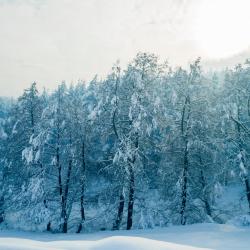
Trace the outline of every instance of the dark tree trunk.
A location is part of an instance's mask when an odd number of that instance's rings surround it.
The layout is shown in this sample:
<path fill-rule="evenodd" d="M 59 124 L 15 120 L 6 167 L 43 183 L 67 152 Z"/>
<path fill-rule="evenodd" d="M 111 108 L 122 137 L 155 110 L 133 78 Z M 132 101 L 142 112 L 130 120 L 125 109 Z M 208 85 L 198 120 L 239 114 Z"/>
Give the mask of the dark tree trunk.
<path fill-rule="evenodd" d="M 208 198 L 206 193 L 203 193 L 203 202 L 204 202 L 207 215 L 210 215 L 208 216 L 212 217 L 212 213 L 211 208 L 209 203 Z M 205 179 L 203 170 L 201 170 L 201 181 L 203 192 L 206 188 L 206 181 Z"/>
<path fill-rule="evenodd" d="M 134 175 L 134 171 L 132 167 L 133 166 L 129 166 L 130 177 L 129 184 L 129 193 L 128 208 L 127 225 L 127 230 L 130 230 L 132 228 L 133 220 L 133 214 L 134 198 L 134 190 L 135 184 Z"/>
<path fill-rule="evenodd" d="M 67 219 L 64 219 L 62 230 L 63 233 L 67 233 Z"/>
<path fill-rule="evenodd" d="M 85 179 L 86 181 L 85 175 L 86 169 L 85 152 L 85 145 L 83 141 L 82 146 L 82 163 L 81 170 L 82 170 L 80 179 L 81 183 L 81 188 L 80 203 L 80 207 L 81 221 L 78 226 L 77 233 L 80 233 L 82 230 L 85 219 L 84 199 L 85 191 Z"/>
<path fill-rule="evenodd" d="M 50 220 L 47 224 L 46 229 L 47 231 L 51 231 L 51 224 Z M 44 201 L 43 200 L 45 208 L 48 209 L 47 202 L 47 201 L 45 198 Z"/>
<path fill-rule="evenodd" d="M 186 224 L 186 215 L 185 215 L 187 199 L 187 181 L 188 163 L 188 155 L 187 144 L 186 147 L 184 157 L 184 166 L 182 180 L 183 181 L 181 197 L 181 209 L 180 213 L 181 217 L 181 224 L 184 225 Z"/>
<path fill-rule="evenodd" d="M 185 103 L 183 107 L 182 113 L 181 126 L 181 130 L 183 138 L 185 144 L 183 164 L 182 184 L 181 199 L 181 207 L 180 211 L 181 219 L 181 224 L 184 225 L 186 224 L 186 212 L 187 200 L 187 196 L 188 170 L 188 166 L 189 164 L 188 159 L 188 155 L 189 151 L 188 146 L 189 141 L 188 140 L 189 123 L 190 115 L 190 98 L 188 95 L 185 99 Z"/>
<path fill-rule="evenodd" d="M 239 122 L 242 111 L 241 112 L 241 108 L 238 104 L 237 111 L 237 122 L 234 118 L 233 121 L 236 122 L 236 126 L 238 135 L 238 145 L 241 156 L 240 160 L 241 162 L 239 163 L 243 164 L 243 166 L 246 170 L 247 168 L 244 155 L 243 144 L 241 132 L 241 128 L 242 124 Z M 243 171 L 243 179 L 245 186 L 245 190 L 248 203 L 249 209 L 249 211 L 248 211 L 250 214 L 250 187 L 247 173 L 244 173 Z"/>
<path fill-rule="evenodd" d="M 62 178 L 61 173 L 62 175 L 61 171 L 62 172 L 60 161 L 59 147 L 57 145 L 56 152 L 56 163 L 58 171 L 58 185 L 60 198 L 61 206 L 61 219 L 63 222 L 64 218 L 65 215 L 64 214 L 65 210 L 64 212 L 64 206 L 65 200 L 63 195 Z M 64 227 L 60 226 L 62 227 L 62 232 L 64 232 Z M 58 141 L 59 143 L 59 138 L 60 138 L 58 134 Z"/>
<path fill-rule="evenodd" d="M 61 207 L 61 219 L 63 222 L 61 225 L 61 229 L 63 233 L 67 233 L 67 215 L 66 211 L 65 200 L 64 196 L 62 196 Z"/>
<path fill-rule="evenodd" d="M 247 177 L 244 178 L 244 179 L 246 191 L 247 201 L 248 199 L 249 212 L 250 214 L 250 188 L 249 181 Z"/>
<path fill-rule="evenodd" d="M 38 164 L 39 164 L 42 172 L 42 174 L 43 176 L 45 171 L 43 165 L 40 161 Z M 47 224 L 46 229 L 47 231 L 51 231 L 51 224 L 50 220 Z M 44 198 L 43 202 L 46 209 L 48 209 L 48 207 L 46 198 Z"/>
<path fill-rule="evenodd" d="M 4 208 L 3 210 L 4 203 L 4 199 L 2 196 L 0 199 L 0 222 L 1 224 L 4 220 Z"/>
<path fill-rule="evenodd" d="M 133 212 L 134 200 L 135 184 L 135 180 L 134 171 L 133 167 L 134 167 L 136 161 L 136 157 L 137 151 L 139 147 L 139 137 L 137 132 L 135 135 L 135 152 L 132 158 L 133 159 L 130 159 L 128 164 L 129 170 L 129 188 L 128 203 L 128 207 L 127 226 L 127 230 L 129 230 L 132 228 L 133 220 Z"/>
<path fill-rule="evenodd" d="M 69 185 L 70 179 L 72 167 L 72 159 L 69 160 L 67 175 L 66 183 L 65 188 L 65 194 L 62 205 L 63 205 L 62 210 L 63 226 L 62 231 L 63 233 L 67 233 L 68 220 L 67 211 L 67 203 L 68 199 Z"/>
<path fill-rule="evenodd" d="M 48 222 L 46 229 L 47 231 L 51 231 L 51 222 Z"/>
<path fill-rule="evenodd" d="M 119 203 L 117 217 L 113 226 L 113 230 L 119 230 L 120 228 L 120 227 L 122 220 L 124 208 L 125 200 L 123 193 L 121 193 L 119 199 Z"/>
<path fill-rule="evenodd" d="M 80 207 L 81 221 L 78 226 L 78 228 L 76 232 L 76 233 L 80 233 L 82 230 L 85 219 L 85 215 L 84 204 L 84 197 L 85 196 L 81 195 L 80 200 Z"/>
<path fill-rule="evenodd" d="M 248 178 L 247 174 L 243 173 L 243 179 L 245 186 L 245 191 L 248 203 L 249 211 L 250 214 L 250 187 Z M 241 160 L 240 158 L 242 165 L 243 163 L 244 168 L 246 168 L 245 161 L 245 160 L 243 156 L 242 150 L 243 151 L 241 148 Z"/>

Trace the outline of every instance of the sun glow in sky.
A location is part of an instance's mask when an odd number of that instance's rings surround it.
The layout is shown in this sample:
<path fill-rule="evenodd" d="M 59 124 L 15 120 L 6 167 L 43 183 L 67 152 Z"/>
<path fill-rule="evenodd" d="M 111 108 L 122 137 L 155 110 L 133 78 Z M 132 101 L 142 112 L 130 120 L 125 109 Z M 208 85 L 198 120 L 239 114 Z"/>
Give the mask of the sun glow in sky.
<path fill-rule="evenodd" d="M 75 83 L 79 80 L 89 80 L 96 74 L 102 77 L 109 73 L 113 64 L 119 59 L 123 68 L 139 51 L 151 52 L 160 56 L 163 60 L 167 59 L 171 65 L 186 65 L 200 55 L 203 60 L 210 59 L 226 58 L 246 50 L 250 43 L 250 0 L 99 0 L 0 0 L 0 96 L 17 96 L 35 80 L 40 87 L 44 86 L 49 89 L 54 89 L 63 79 L 68 83 Z"/>
<path fill-rule="evenodd" d="M 250 16 L 249 12 L 250 8 L 250 0 L 202 0 L 196 10 L 197 19 L 195 20 L 194 31 L 194 37 L 197 41 L 197 45 L 202 51 L 206 57 L 212 58 L 219 58 L 228 57 L 239 53 L 248 48 L 250 44 Z"/>

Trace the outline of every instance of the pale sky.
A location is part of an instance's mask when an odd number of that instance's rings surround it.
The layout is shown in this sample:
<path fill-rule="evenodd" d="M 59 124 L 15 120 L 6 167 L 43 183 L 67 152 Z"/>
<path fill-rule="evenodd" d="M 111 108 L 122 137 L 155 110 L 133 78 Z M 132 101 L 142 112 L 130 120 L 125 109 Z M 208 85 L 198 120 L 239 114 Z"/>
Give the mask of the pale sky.
<path fill-rule="evenodd" d="M 248 12 L 250 5 L 248 0 L 0 0 L 0 96 L 17 96 L 34 81 L 41 87 L 53 89 L 63 80 L 69 83 L 81 80 L 89 80 L 96 74 L 103 76 L 110 72 L 112 65 L 119 59 L 124 67 L 139 51 L 154 52 L 162 59 L 167 59 L 173 65 L 180 64 L 184 65 L 199 56 L 205 57 L 228 56 L 238 53 L 247 48 L 250 43 L 250 21 Z M 235 25 L 235 14 L 240 20 Z M 222 33 L 225 27 L 226 32 Z M 233 33 L 229 26 L 233 28 Z M 235 38 L 234 33 L 239 39 Z M 228 42 L 224 39 L 232 41 Z"/>

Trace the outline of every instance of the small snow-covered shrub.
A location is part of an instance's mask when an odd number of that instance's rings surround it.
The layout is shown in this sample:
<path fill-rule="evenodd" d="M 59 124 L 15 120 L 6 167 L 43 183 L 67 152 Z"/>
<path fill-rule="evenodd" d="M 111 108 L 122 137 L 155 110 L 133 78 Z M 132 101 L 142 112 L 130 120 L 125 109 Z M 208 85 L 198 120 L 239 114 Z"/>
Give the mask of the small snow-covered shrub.
<path fill-rule="evenodd" d="M 229 223 L 227 224 L 231 224 L 237 226 L 250 226 L 250 215 L 246 214 L 247 215 L 243 215 L 237 216 L 227 222 Z"/>

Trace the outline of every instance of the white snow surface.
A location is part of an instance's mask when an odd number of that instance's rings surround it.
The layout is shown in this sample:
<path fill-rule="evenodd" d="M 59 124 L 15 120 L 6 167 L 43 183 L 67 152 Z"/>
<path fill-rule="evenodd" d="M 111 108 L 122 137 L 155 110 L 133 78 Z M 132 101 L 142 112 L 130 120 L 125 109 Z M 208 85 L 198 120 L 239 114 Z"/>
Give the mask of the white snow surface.
<path fill-rule="evenodd" d="M 79 234 L 60 234 L 36 233 L 2 230 L 0 232 L 0 250 L 60 250 L 106 250 L 203 250 L 207 249 L 214 250 L 239 250 L 250 249 L 250 228 L 224 224 L 225 225 L 213 224 L 197 224 L 186 226 L 173 226 L 166 228 L 161 228 L 149 230 L 114 231 L 107 231 L 95 233 Z"/>

